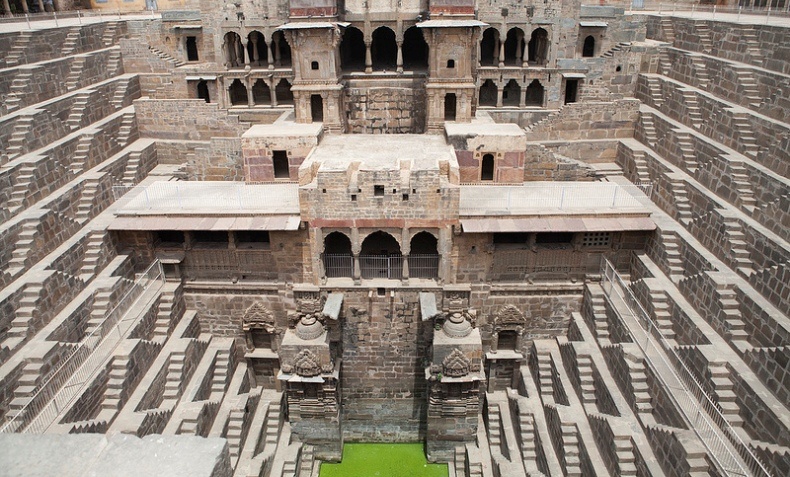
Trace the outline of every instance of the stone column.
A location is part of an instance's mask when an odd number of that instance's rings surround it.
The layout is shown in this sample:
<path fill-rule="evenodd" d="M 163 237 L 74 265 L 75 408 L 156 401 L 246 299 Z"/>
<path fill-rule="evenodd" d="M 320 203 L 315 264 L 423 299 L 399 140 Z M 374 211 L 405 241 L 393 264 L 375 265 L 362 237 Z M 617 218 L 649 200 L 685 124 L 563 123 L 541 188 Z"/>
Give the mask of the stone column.
<path fill-rule="evenodd" d="M 397 70 L 396 68 L 397 73 L 403 73 L 403 61 L 402 46 L 403 42 L 398 40 L 397 45 L 397 58 L 396 62 Z"/>
<path fill-rule="evenodd" d="M 365 56 L 365 73 L 372 73 L 372 62 L 371 45 L 371 41 L 366 41 L 365 44 L 366 49 Z"/>
<path fill-rule="evenodd" d="M 516 64 L 522 63 L 523 49 L 522 47 L 524 35 L 523 33 L 517 33 L 516 36 L 517 45 L 516 46 Z"/>
<path fill-rule="evenodd" d="M 281 66 L 281 54 L 279 46 L 280 38 L 279 36 L 273 36 L 273 43 L 275 62 L 275 66 Z"/>
<path fill-rule="evenodd" d="M 504 65 L 505 49 L 505 42 L 501 41 L 501 39 L 500 38 L 499 45 L 499 49 L 498 56 L 499 60 L 498 65 L 499 67 L 503 67 Z"/>
<path fill-rule="evenodd" d="M 361 284 L 361 268 L 359 259 L 359 255 L 361 251 L 361 245 L 359 239 L 359 230 L 356 228 L 351 228 L 351 235 L 353 263 L 353 269 L 352 276 L 354 283 L 358 285 Z"/>
<path fill-rule="evenodd" d="M 355 284 L 357 285 L 361 284 L 361 268 L 359 258 L 359 253 L 352 253 L 354 265 L 352 276 Z"/>
<path fill-rule="evenodd" d="M 272 107 L 276 107 L 278 106 L 276 94 L 276 88 L 274 83 L 274 79 L 270 79 L 272 80 L 266 81 L 266 83 L 270 90 L 270 94 L 271 102 Z"/>
<path fill-rule="evenodd" d="M 526 93 L 526 87 L 522 87 L 520 91 L 519 107 L 523 108 L 525 107 Z"/>
<path fill-rule="evenodd" d="M 259 58 L 258 41 L 258 35 L 255 35 L 251 41 L 252 41 L 253 51 L 253 58 L 252 58 L 255 65 L 258 66 L 260 57 Z"/>
<path fill-rule="evenodd" d="M 251 78 L 247 77 L 245 81 L 247 85 L 248 107 L 252 108 L 254 105 L 254 97 L 252 87 L 252 83 Z"/>
<path fill-rule="evenodd" d="M 29 9 L 26 0 L 20 0 L 21 5 L 23 10 L 23 13 L 29 13 Z"/>
<path fill-rule="evenodd" d="M 402 270 L 402 284 L 407 285 L 409 281 L 409 268 L 408 261 L 410 253 L 409 228 L 402 228 L 402 245 L 401 247 L 403 259 Z"/>
<path fill-rule="evenodd" d="M 6 14 L 10 14 L 11 12 L 10 5 L 8 0 L 3 0 L 3 8 L 4 8 L 3 12 Z"/>
<path fill-rule="evenodd" d="M 497 38 L 494 42 L 493 50 L 492 55 L 492 59 L 496 59 L 499 58 L 499 39 Z"/>
<path fill-rule="evenodd" d="M 241 42 L 243 51 L 244 61 L 245 66 L 249 66 L 250 62 L 250 58 L 249 53 L 247 46 L 247 42 Z"/>
<path fill-rule="evenodd" d="M 503 105 L 503 87 L 501 83 L 497 83 L 497 99 L 496 106 L 498 107 L 502 107 Z"/>
<path fill-rule="evenodd" d="M 43 5 L 43 0 L 37 0 L 37 4 L 40 12 L 44 12 L 45 10 L 44 3 Z M 54 10 L 54 5 L 53 8 Z"/>

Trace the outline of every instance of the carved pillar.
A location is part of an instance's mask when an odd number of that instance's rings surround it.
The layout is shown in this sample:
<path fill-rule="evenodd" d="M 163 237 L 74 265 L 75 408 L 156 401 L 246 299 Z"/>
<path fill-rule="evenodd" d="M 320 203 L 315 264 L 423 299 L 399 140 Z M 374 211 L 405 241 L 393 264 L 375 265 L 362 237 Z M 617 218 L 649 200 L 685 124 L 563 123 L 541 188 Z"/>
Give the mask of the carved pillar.
<path fill-rule="evenodd" d="M 245 80 L 247 87 L 248 107 L 253 107 L 254 103 L 254 99 L 252 86 L 252 82 L 250 77 L 247 77 Z"/>
<path fill-rule="evenodd" d="M 6 14 L 10 14 L 11 12 L 10 6 L 8 0 L 3 0 L 3 8 L 4 8 L 3 12 Z"/>
<path fill-rule="evenodd" d="M 516 64 L 522 63 L 523 47 L 522 48 L 524 35 L 522 32 L 516 32 L 516 39 L 517 43 L 516 48 Z"/>
<path fill-rule="evenodd" d="M 275 61 L 275 66 L 279 67 L 280 65 L 281 67 L 281 54 L 279 45 L 280 43 L 280 37 L 278 36 L 274 36 L 273 39 L 273 46 Z"/>
<path fill-rule="evenodd" d="M 259 65 L 259 59 L 260 61 L 258 46 L 258 40 L 259 36 L 258 35 L 254 35 L 252 40 L 253 54 L 253 61 L 256 66 Z"/>
<path fill-rule="evenodd" d="M 361 284 L 361 268 L 359 259 L 359 255 L 361 251 L 361 244 L 359 238 L 359 230 L 356 228 L 352 228 L 351 231 L 352 253 L 353 259 L 353 269 L 352 276 L 355 284 Z"/>
<path fill-rule="evenodd" d="M 271 103 L 272 107 L 276 107 L 278 106 L 276 94 L 276 87 L 274 83 L 274 79 L 273 78 L 266 82 L 266 83 L 269 88 L 270 92 Z"/>
<path fill-rule="evenodd" d="M 397 69 L 397 73 L 403 73 L 403 61 L 402 46 L 403 42 L 398 40 L 397 45 L 397 58 L 396 63 Z"/>
<path fill-rule="evenodd" d="M 492 59 L 496 59 L 499 58 L 499 41 L 498 36 L 497 38 L 493 43 Z"/>
<path fill-rule="evenodd" d="M 43 0 L 37 0 L 37 4 L 40 12 L 45 12 L 45 8 L 43 2 Z"/>
<path fill-rule="evenodd" d="M 401 245 L 403 261 L 402 266 L 402 282 L 404 285 L 408 284 L 409 278 L 409 267 L 408 262 L 410 253 L 409 228 L 403 228 L 402 231 L 402 247 Z"/>
<path fill-rule="evenodd" d="M 368 73 L 372 73 L 372 64 L 371 45 L 371 41 L 366 41 L 365 44 L 366 49 L 365 56 L 365 72 Z"/>
<path fill-rule="evenodd" d="M 482 56 L 481 41 L 477 41 L 477 63 L 478 67 L 482 66 Z"/>
<path fill-rule="evenodd" d="M 22 0 L 20 1 L 23 11 L 23 13 L 29 13 L 29 9 L 27 4 L 27 0 Z"/>
<path fill-rule="evenodd" d="M 244 57 L 244 62 L 245 66 L 250 64 L 250 58 L 249 53 L 246 42 L 241 42 L 242 46 L 242 49 Z"/>
<path fill-rule="evenodd" d="M 503 87 L 501 83 L 497 83 L 497 99 L 496 106 L 498 107 L 502 107 L 503 105 Z"/>
<path fill-rule="evenodd" d="M 499 67 L 503 67 L 504 65 L 505 49 L 505 42 L 502 42 L 500 38 L 499 43 L 499 49 L 498 56 L 499 60 L 498 65 Z"/>
<path fill-rule="evenodd" d="M 526 94 L 526 87 L 522 87 L 520 91 L 519 107 L 521 108 L 525 108 Z"/>
<path fill-rule="evenodd" d="M 353 270 L 352 277 L 354 281 L 357 285 L 361 283 L 361 268 L 359 258 L 359 253 L 352 253 L 353 259 Z"/>

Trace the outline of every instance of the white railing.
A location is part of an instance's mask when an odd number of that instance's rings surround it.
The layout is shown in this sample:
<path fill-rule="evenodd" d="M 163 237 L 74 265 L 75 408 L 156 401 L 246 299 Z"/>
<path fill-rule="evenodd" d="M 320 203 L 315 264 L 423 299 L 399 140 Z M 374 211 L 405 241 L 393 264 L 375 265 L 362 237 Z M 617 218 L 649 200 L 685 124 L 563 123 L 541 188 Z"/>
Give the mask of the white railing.
<path fill-rule="evenodd" d="M 326 277 L 331 278 L 345 277 L 350 278 L 353 276 L 354 260 L 352 254 L 323 254 L 322 258 L 324 266 L 324 272 Z"/>
<path fill-rule="evenodd" d="M 460 202 L 459 206 L 461 215 L 479 213 L 505 213 L 512 214 L 544 212 L 548 210 L 615 210 L 643 208 L 640 199 L 650 195 L 652 184 L 634 185 L 622 185 L 609 182 L 537 182 L 511 186 L 470 185 L 460 186 Z"/>
<path fill-rule="evenodd" d="M 764 5 L 755 5 L 755 0 L 741 0 L 738 5 L 727 6 L 717 5 L 712 3 L 704 4 L 697 2 L 689 2 L 682 0 L 622 0 L 620 1 L 607 1 L 605 6 L 618 6 L 623 8 L 627 11 L 635 11 L 656 12 L 666 14 L 685 12 L 690 12 L 693 16 L 698 12 L 702 14 L 713 14 L 722 13 L 743 15 L 762 16 L 768 18 L 772 16 L 787 16 L 790 12 L 790 0 L 780 0 L 774 5 L 775 0 L 763 0 Z M 595 4 L 589 4 L 583 6 L 600 6 Z"/>
<path fill-rule="evenodd" d="M 10 13 L 6 12 L 0 15 L 0 23 L 10 23 L 27 22 L 29 29 L 32 23 L 43 21 L 55 21 L 55 26 L 59 26 L 59 22 L 63 21 L 68 24 L 74 24 L 73 19 L 77 19 L 77 24 L 88 23 L 94 23 L 104 21 L 122 20 L 125 17 L 133 19 L 143 17 L 156 18 L 159 13 L 152 10 L 138 10 L 134 11 L 120 10 L 97 9 L 93 10 L 70 10 L 47 12 L 23 13 Z"/>
<path fill-rule="evenodd" d="M 99 324 L 83 339 L 33 393 L 28 403 L 0 428 L 0 433 L 17 432 L 44 433 L 63 410 L 69 406 L 121 342 L 138 318 L 136 305 L 152 298 L 164 286 L 164 275 L 160 261 L 154 261 Z"/>
<path fill-rule="evenodd" d="M 224 181 L 159 181 L 145 187 L 123 207 L 123 211 L 207 211 L 260 210 L 269 213 L 299 213 L 298 183 L 256 185 L 242 182 Z"/>
<path fill-rule="evenodd" d="M 770 474 L 722 414 L 719 405 L 703 388 L 670 343 L 664 337 L 654 322 L 611 263 L 604 257 L 602 261 L 601 285 L 612 308 L 627 327 L 633 340 L 643 352 L 647 365 L 655 371 L 655 375 L 668 390 L 667 395 L 673 400 L 688 422 L 691 428 L 704 444 L 716 465 L 728 476 L 770 476 Z M 621 301 L 623 306 L 618 306 L 617 300 Z"/>

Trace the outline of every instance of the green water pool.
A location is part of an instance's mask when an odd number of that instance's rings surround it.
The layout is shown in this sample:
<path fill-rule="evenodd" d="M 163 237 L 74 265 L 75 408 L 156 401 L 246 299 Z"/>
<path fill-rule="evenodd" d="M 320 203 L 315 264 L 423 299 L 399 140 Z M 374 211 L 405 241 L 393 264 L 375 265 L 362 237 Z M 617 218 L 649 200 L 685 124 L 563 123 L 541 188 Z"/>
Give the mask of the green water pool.
<path fill-rule="evenodd" d="M 447 464 L 427 464 L 422 443 L 405 444 L 349 443 L 344 445 L 342 462 L 337 464 L 327 463 L 321 463 L 320 477 L 448 477 L 448 472 Z"/>

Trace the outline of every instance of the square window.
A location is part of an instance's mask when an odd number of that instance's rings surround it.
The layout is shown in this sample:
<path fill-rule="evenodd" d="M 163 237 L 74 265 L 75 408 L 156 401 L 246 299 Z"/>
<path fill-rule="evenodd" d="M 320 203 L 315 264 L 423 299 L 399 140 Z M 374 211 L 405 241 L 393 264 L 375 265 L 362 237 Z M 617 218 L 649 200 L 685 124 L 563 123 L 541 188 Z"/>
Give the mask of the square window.
<path fill-rule="evenodd" d="M 382 185 L 374 185 L 374 196 L 381 197 L 385 196 L 384 195 L 384 186 Z"/>

